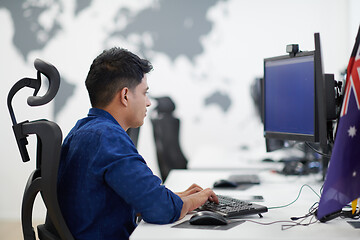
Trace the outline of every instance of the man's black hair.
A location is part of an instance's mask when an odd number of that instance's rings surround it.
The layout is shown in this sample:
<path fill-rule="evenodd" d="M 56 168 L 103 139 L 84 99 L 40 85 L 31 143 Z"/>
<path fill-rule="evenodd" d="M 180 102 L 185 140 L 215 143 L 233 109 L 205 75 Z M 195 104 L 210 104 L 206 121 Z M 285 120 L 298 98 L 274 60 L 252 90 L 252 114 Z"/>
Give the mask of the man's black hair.
<path fill-rule="evenodd" d="M 145 74 L 151 71 L 153 68 L 151 64 L 148 60 L 142 59 L 136 55 L 125 49 L 115 47 L 108 50 L 104 50 L 99 56 L 95 58 L 91 66 L 87 77 L 85 83 L 88 91 L 91 104 L 94 107 L 104 107 L 108 105 L 114 97 L 116 93 L 125 87 L 127 87 L 131 90 L 135 88 L 139 84 L 140 84 Z"/>

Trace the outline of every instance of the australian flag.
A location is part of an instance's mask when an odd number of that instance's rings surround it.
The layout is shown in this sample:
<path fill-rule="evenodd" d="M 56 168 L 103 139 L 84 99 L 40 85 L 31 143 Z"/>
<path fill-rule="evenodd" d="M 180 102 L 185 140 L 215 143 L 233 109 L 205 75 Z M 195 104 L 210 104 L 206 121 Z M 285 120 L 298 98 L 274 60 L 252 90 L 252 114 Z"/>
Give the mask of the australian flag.
<path fill-rule="evenodd" d="M 360 70 L 360 49 L 359 45 L 360 39 L 360 26 L 359 28 L 355 43 L 347 69 L 347 73 L 346 80 L 344 97 L 334 145 L 331 158 L 320 201 L 317 213 L 317 218 L 321 219 L 325 216 L 341 210 L 347 204 L 360 197 L 360 82 L 359 78 Z"/>

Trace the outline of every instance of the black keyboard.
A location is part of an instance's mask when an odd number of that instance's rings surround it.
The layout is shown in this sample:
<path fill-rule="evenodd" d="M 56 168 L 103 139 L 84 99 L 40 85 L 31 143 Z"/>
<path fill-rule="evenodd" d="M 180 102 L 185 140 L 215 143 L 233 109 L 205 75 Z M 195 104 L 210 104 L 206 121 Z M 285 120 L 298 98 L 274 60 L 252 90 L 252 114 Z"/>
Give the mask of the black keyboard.
<path fill-rule="evenodd" d="M 235 218 L 241 216 L 255 214 L 260 214 L 268 211 L 267 207 L 262 205 L 256 204 L 246 201 L 221 195 L 217 195 L 219 199 L 219 204 L 217 204 L 213 202 L 207 201 L 204 205 L 200 207 L 200 210 L 207 210 L 219 213 L 225 217 L 230 218 Z"/>

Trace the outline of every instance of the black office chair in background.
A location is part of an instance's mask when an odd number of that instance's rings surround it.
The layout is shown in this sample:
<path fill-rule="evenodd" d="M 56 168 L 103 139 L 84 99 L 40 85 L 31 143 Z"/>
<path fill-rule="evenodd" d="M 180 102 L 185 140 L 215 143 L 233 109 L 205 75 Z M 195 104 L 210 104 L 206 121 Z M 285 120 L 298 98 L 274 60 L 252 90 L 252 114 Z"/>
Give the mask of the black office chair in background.
<path fill-rule="evenodd" d="M 157 105 L 151 114 L 151 121 L 153 126 L 153 130 L 156 148 L 157 158 L 162 180 L 165 181 L 171 169 L 187 169 L 187 160 L 184 155 L 180 147 L 179 138 L 180 120 L 173 116 L 173 112 L 175 109 L 175 105 L 170 97 L 158 97 L 160 98 L 155 98 L 157 102 Z"/>
<path fill-rule="evenodd" d="M 138 144 L 139 135 L 140 131 L 140 127 L 136 128 L 130 128 L 126 131 L 129 136 L 133 142 L 136 148 Z"/>
<path fill-rule="evenodd" d="M 26 121 L 17 123 L 11 102 L 14 96 L 19 90 L 25 87 L 33 88 L 34 92 L 33 96 L 28 97 L 27 102 L 29 106 L 38 106 L 46 104 L 54 98 L 59 88 L 60 82 L 60 77 L 58 71 L 54 66 L 39 59 L 35 59 L 34 65 L 37 70 L 37 79 L 25 78 L 18 81 L 11 89 L 8 95 L 7 104 L 13 125 L 13 129 L 22 160 L 25 162 L 31 161 L 26 146 L 28 144 L 27 137 L 30 135 L 36 135 L 37 139 L 36 168 L 32 173 L 29 178 L 25 188 L 22 204 L 21 219 L 23 234 L 25 240 L 35 240 L 36 238 L 34 230 L 32 226 L 32 216 L 33 206 L 36 195 L 40 192 L 47 211 L 46 219 L 44 224 L 38 226 L 38 237 L 42 240 L 50 240 L 61 239 L 72 240 L 74 239 L 68 228 L 60 210 L 57 198 L 57 185 L 58 167 L 60 158 L 62 139 L 62 131 L 56 123 L 43 119 L 32 121 Z M 46 76 L 49 82 L 49 86 L 47 92 L 42 96 L 36 96 L 41 86 L 41 78 L 42 74 Z"/>

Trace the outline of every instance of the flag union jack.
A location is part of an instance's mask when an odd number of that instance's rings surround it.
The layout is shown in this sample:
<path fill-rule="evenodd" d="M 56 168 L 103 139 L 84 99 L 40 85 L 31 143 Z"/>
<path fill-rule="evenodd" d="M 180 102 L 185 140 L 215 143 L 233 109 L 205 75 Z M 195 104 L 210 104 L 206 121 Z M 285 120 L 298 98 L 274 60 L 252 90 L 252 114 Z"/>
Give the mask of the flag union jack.
<path fill-rule="evenodd" d="M 357 51 L 355 58 L 351 59 L 349 65 L 353 65 L 351 74 L 347 76 L 347 80 L 345 88 L 345 93 L 344 100 L 341 112 L 341 117 L 347 113 L 349 102 L 351 89 L 355 95 L 355 98 L 357 105 L 358 110 L 360 110 L 360 106 L 359 102 L 360 98 L 360 82 L 359 78 L 360 68 L 360 48 L 358 48 Z"/>

